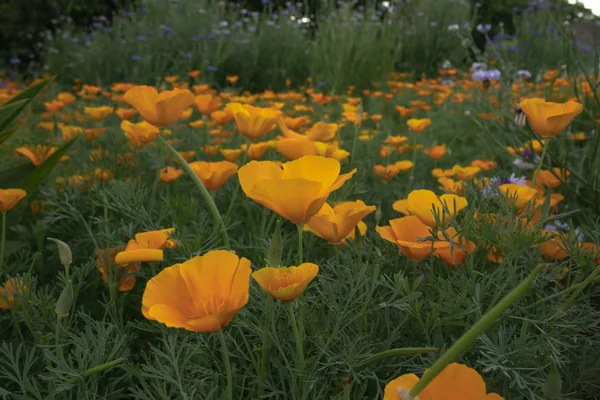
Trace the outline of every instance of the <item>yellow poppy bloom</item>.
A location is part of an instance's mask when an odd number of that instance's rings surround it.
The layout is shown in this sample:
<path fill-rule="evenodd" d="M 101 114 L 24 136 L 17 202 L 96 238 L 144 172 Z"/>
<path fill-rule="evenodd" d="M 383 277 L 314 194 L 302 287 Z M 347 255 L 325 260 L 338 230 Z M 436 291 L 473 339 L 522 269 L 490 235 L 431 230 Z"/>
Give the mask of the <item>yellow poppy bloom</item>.
<path fill-rule="evenodd" d="M 318 156 L 305 156 L 296 160 L 285 163 L 280 168 L 276 163 L 268 161 L 257 162 L 253 161 L 241 167 L 238 173 L 241 187 L 247 196 L 296 224 L 305 224 L 320 210 L 330 193 L 338 189 L 355 173 L 356 169 L 347 174 L 340 175 L 340 163 L 334 159 Z"/>
<path fill-rule="evenodd" d="M 107 106 L 101 106 L 99 107 L 84 107 L 84 113 L 89 116 L 93 119 L 97 121 L 101 121 L 107 118 L 114 111 L 113 107 Z"/>
<path fill-rule="evenodd" d="M 462 364 L 455 363 L 451 363 L 424 388 L 419 395 L 419 398 L 423 400 L 448 400 L 452 399 L 469 400 L 503 400 L 503 398 L 495 393 L 487 393 L 486 387 L 486 383 L 477 371 Z M 388 383 L 385 388 L 383 400 L 400 400 L 399 390 L 404 390 L 408 391 L 416 385 L 419 379 L 415 374 L 404 374 Z"/>
<path fill-rule="evenodd" d="M 22 199 L 26 197 L 27 193 L 21 189 L 0 189 L 0 212 L 6 212 L 12 210 Z"/>
<path fill-rule="evenodd" d="M 200 332 L 217 332 L 227 325 L 238 311 L 247 304 L 249 297 L 249 281 L 251 272 L 250 261 L 245 258 L 240 258 L 231 252 L 223 250 L 213 250 L 201 256 L 195 257 L 185 262 L 164 269 L 147 283 L 142 300 L 142 313 L 147 319 L 157 321 L 169 327 L 183 328 L 189 331 Z"/>
<path fill-rule="evenodd" d="M 427 127 L 431 125 L 432 122 L 430 118 L 419 119 L 412 118 L 408 120 L 407 119 L 406 123 L 409 128 L 415 133 L 420 133 L 424 131 Z"/>
<path fill-rule="evenodd" d="M 137 110 L 145 121 L 157 127 L 165 127 L 174 123 L 189 106 L 194 103 L 194 95 L 188 90 L 175 89 L 161 92 L 160 95 L 155 88 L 148 86 L 135 86 L 127 91 L 124 97 L 125 101 Z"/>
<path fill-rule="evenodd" d="M 376 210 L 376 206 L 367 206 L 360 200 L 352 201 L 340 203 L 332 207 L 326 202 L 322 207 L 317 214 L 312 217 L 308 223 L 309 231 L 333 244 L 337 244 L 343 242 L 348 235 L 353 231 L 359 222 L 369 214 Z"/>
<path fill-rule="evenodd" d="M 583 107 L 580 103 L 570 100 L 565 103 L 559 103 L 549 102 L 540 98 L 521 99 L 520 106 L 521 110 L 525 113 L 530 124 L 533 130 L 543 137 L 550 138 L 555 136 L 564 131 L 574 118 L 583 111 Z"/>
<path fill-rule="evenodd" d="M 189 164 L 192 169 L 207 189 L 207 190 L 212 191 L 216 190 L 222 186 L 226 181 L 238 171 L 238 168 L 237 164 L 227 161 L 211 162 L 197 161 Z"/>
<path fill-rule="evenodd" d="M 408 205 L 411 213 L 417 217 L 425 224 L 431 227 L 436 227 L 436 220 L 434 214 L 434 209 L 442 225 L 446 225 L 457 213 L 468 205 L 467 199 L 453 194 L 445 194 L 439 197 L 434 192 L 427 190 L 413 190 L 408 196 Z"/>
<path fill-rule="evenodd" d="M 136 234 L 134 240 L 130 240 L 124 250 L 116 254 L 115 261 L 118 265 L 125 265 L 134 262 L 154 262 L 163 260 L 163 249 L 176 247 L 177 243 L 169 238 L 170 234 L 176 230 L 174 228 L 144 232 Z"/>
<path fill-rule="evenodd" d="M 120 126 L 124 133 L 129 140 L 130 147 L 140 148 L 147 144 L 153 142 L 158 136 L 159 132 L 158 128 L 145 121 L 137 123 L 133 123 L 127 120 L 123 120 Z"/>
<path fill-rule="evenodd" d="M 304 263 L 298 266 L 273 268 L 275 267 L 265 267 L 254 272 L 252 276 L 262 289 L 275 299 L 282 301 L 291 301 L 301 296 L 308 285 L 317 275 L 319 268 L 316 264 L 308 263 Z"/>
<path fill-rule="evenodd" d="M 230 110 L 234 118 L 238 132 L 250 140 L 256 140 L 261 138 L 271 131 L 276 124 L 278 119 L 282 115 L 281 111 L 268 108 L 261 108 L 246 104 L 232 102 L 227 104 L 226 108 Z"/>

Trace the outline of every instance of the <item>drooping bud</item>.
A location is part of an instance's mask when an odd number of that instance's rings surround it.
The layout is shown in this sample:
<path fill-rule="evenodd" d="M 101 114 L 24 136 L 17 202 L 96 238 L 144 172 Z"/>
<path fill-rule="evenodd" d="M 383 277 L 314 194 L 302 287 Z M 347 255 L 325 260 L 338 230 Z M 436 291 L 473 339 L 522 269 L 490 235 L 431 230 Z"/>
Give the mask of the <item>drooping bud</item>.
<path fill-rule="evenodd" d="M 383 215 L 380 207 L 378 207 L 375 213 L 375 217 L 376 225 L 379 226 Z"/>
<path fill-rule="evenodd" d="M 277 220 L 275 230 L 273 234 L 267 254 L 266 260 L 268 265 L 272 267 L 277 267 L 281 266 L 282 246 L 282 241 L 280 227 L 280 220 Z"/>
<path fill-rule="evenodd" d="M 557 400 L 561 398 L 561 394 L 562 384 L 559 372 L 554 359 L 551 359 L 550 368 L 545 382 L 543 386 L 543 393 L 546 399 L 551 400 Z"/>
<path fill-rule="evenodd" d="M 49 241 L 54 242 L 57 246 L 61 263 L 62 265 L 67 266 L 71 264 L 72 262 L 72 254 L 70 249 L 68 245 L 64 242 L 60 240 L 53 238 L 47 238 Z"/>
<path fill-rule="evenodd" d="M 63 289 L 58 299 L 55 310 L 56 314 L 60 317 L 65 317 L 69 315 L 70 310 L 73 303 L 74 297 L 72 282 L 73 281 L 69 280 L 66 285 Z"/>

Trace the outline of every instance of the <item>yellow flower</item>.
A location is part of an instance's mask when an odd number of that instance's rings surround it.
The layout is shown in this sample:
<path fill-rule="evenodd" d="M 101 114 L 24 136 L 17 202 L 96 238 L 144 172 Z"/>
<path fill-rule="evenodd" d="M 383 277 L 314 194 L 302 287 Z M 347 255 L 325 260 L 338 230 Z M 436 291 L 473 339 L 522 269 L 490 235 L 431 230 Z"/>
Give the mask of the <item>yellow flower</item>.
<path fill-rule="evenodd" d="M 135 235 L 135 240 L 130 240 L 124 250 L 116 254 L 115 261 L 117 265 L 124 265 L 136 262 L 154 262 L 163 260 L 163 249 L 176 247 L 177 243 L 169 238 L 170 234 L 175 231 L 175 228 L 166 229 L 139 233 Z"/>
<path fill-rule="evenodd" d="M 157 127 L 165 127 L 172 124 L 178 120 L 184 110 L 194 103 L 194 96 L 190 91 L 186 90 L 176 89 L 164 91 L 159 94 L 154 87 L 146 86 L 135 86 L 127 91 L 124 97 L 126 102 L 136 109 L 145 121 Z"/>
<path fill-rule="evenodd" d="M 22 294 L 26 292 L 27 288 L 26 287 L 20 278 L 9 278 L 1 288 L 0 286 L 0 309 L 9 310 L 20 304 L 20 300 L 19 298 Z"/>
<path fill-rule="evenodd" d="M 159 174 L 159 179 L 164 183 L 170 183 L 178 179 L 183 173 L 183 171 L 172 167 L 166 167 L 162 169 L 161 170 Z"/>
<path fill-rule="evenodd" d="M 408 206 L 411 213 L 417 217 L 425 224 L 434 228 L 437 224 L 434 214 L 434 210 L 443 226 L 445 226 L 457 213 L 468 205 L 467 199 L 453 194 L 445 194 L 439 197 L 434 192 L 427 190 L 413 190 L 408 196 Z"/>
<path fill-rule="evenodd" d="M 330 193 L 338 189 L 355 173 L 356 169 L 347 174 L 340 175 L 340 165 L 338 161 L 333 159 L 319 156 L 305 156 L 296 160 L 285 163 L 280 168 L 276 163 L 268 161 L 257 162 L 253 161 L 241 167 L 238 173 L 241 187 L 247 196 L 296 224 L 305 224 L 320 210 Z"/>
<path fill-rule="evenodd" d="M 147 319 L 157 321 L 169 327 L 183 328 L 189 331 L 200 332 L 217 332 L 227 325 L 238 311 L 247 304 L 249 297 L 249 281 L 251 272 L 250 261 L 245 258 L 240 258 L 231 252 L 223 250 L 213 250 L 201 256 L 195 257 L 183 263 L 166 268 L 148 282 L 142 298 L 142 313 Z"/>
<path fill-rule="evenodd" d="M 15 153 L 16 152 L 28 158 L 31 162 L 36 167 L 40 165 L 48 158 L 59 149 L 54 146 L 37 145 L 35 146 L 26 146 L 15 149 Z"/>
<path fill-rule="evenodd" d="M 427 127 L 431 125 L 432 121 L 429 118 L 419 119 L 412 118 L 408 120 L 407 119 L 406 123 L 409 128 L 415 133 L 420 133 L 424 131 Z"/>
<path fill-rule="evenodd" d="M 495 393 L 487 393 L 486 388 L 486 383 L 477 371 L 462 364 L 455 363 L 451 363 L 424 388 L 419 395 L 420 400 L 501 400 L 504 398 Z M 413 374 L 405 374 L 395 379 L 387 384 L 385 388 L 383 400 L 400 400 L 399 389 L 408 391 L 414 387 L 419 380 L 417 376 Z"/>
<path fill-rule="evenodd" d="M 21 189 L 0 189 L 0 212 L 6 212 L 12 210 L 22 199 L 26 197 L 27 193 Z"/>
<path fill-rule="evenodd" d="M 376 210 L 376 206 L 366 206 L 364 202 L 357 200 L 337 204 L 332 208 L 329 204 L 325 203 L 318 213 L 312 217 L 308 223 L 309 231 L 333 244 L 337 244 L 343 242 L 348 235 L 350 235 L 360 221 L 368 215 Z"/>
<path fill-rule="evenodd" d="M 517 184 L 503 184 L 498 187 L 500 193 L 506 197 L 511 202 L 514 198 L 515 203 L 515 207 L 520 210 L 526 208 L 530 201 L 535 199 L 537 192 L 538 191 L 534 188 Z"/>
<path fill-rule="evenodd" d="M 209 191 L 213 191 L 219 188 L 232 176 L 239 170 L 237 164 L 227 161 L 211 162 L 197 161 L 189 164 L 193 171 Z"/>
<path fill-rule="evenodd" d="M 261 138 L 271 131 L 276 124 L 278 119 L 282 115 L 281 111 L 268 108 L 261 108 L 252 106 L 248 104 L 234 103 L 228 103 L 226 107 L 233 114 L 238 132 L 250 140 L 256 140 Z"/>
<path fill-rule="evenodd" d="M 377 226 L 376 230 L 382 238 L 395 244 L 406 258 L 415 261 L 419 261 L 424 259 L 431 255 L 434 249 L 431 241 L 424 241 L 420 239 L 432 236 L 428 225 L 423 224 L 420 219 L 415 216 L 406 216 L 400 218 L 389 220 L 390 226 Z"/>
<path fill-rule="evenodd" d="M 560 103 L 548 102 L 540 98 L 521 99 L 520 106 L 521 110 L 525 113 L 533 130 L 543 137 L 551 138 L 562 132 L 571 122 L 576 116 L 582 112 L 583 107 L 580 103 L 570 100 L 565 103 Z"/>
<path fill-rule="evenodd" d="M 103 106 L 99 107 L 84 107 L 84 113 L 92 118 L 97 121 L 101 121 L 107 118 L 113 111 L 113 107 L 107 106 Z"/>
<path fill-rule="evenodd" d="M 306 135 L 308 139 L 315 141 L 320 141 L 324 142 L 332 140 L 336 135 L 340 125 L 334 123 L 316 122 L 311 128 L 306 131 Z"/>
<path fill-rule="evenodd" d="M 269 295 L 278 300 L 283 301 L 291 301 L 301 296 L 308 285 L 317 275 L 319 268 L 316 264 L 308 263 L 304 263 L 298 266 L 273 268 L 275 267 L 265 267 L 254 272 L 252 276 L 262 289 L 266 291 Z"/>
<path fill-rule="evenodd" d="M 130 147 L 140 148 L 147 144 L 153 142 L 158 136 L 159 132 L 158 128 L 145 121 L 140 122 L 135 124 L 127 120 L 123 120 L 120 126 L 123 131 L 125 135 L 129 140 Z"/>
<path fill-rule="evenodd" d="M 220 151 L 224 158 L 228 161 L 233 163 L 234 162 L 238 160 L 243 150 L 241 149 L 220 149 Z"/>
<path fill-rule="evenodd" d="M 200 113 L 204 115 L 211 115 L 211 113 L 215 112 L 219 109 L 221 102 L 219 98 L 214 96 L 211 94 L 203 94 L 195 96 L 194 102 L 196 106 Z"/>
<path fill-rule="evenodd" d="M 459 165 L 455 165 L 452 169 L 454 176 L 458 178 L 460 180 L 468 180 L 472 179 L 478 173 L 482 170 L 478 167 L 472 166 L 463 167 Z"/>

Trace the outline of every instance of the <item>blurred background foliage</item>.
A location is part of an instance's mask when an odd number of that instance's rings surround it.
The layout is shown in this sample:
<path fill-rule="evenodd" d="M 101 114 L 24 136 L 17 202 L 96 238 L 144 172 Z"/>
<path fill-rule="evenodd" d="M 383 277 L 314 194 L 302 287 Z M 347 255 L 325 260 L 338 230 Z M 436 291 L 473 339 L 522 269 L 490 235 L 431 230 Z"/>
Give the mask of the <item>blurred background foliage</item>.
<path fill-rule="evenodd" d="M 165 74 L 186 74 L 182 66 L 201 69 L 210 83 L 223 82 L 226 75 L 244 72 L 239 85 L 249 89 L 282 88 L 289 78 L 296 84 L 309 77 L 333 90 L 350 85 L 362 86 L 377 77 L 379 81 L 391 70 L 433 75 L 447 59 L 460 68 L 465 68 L 492 43 L 494 52 L 485 58 L 498 58 L 498 50 L 509 54 L 518 67 L 532 70 L 559 67 L 566 55 L 553 44 L 559 32 L 553 26 L 563 21 L 592 20 L 594 15 L 580 4 L 569 4 L 567 0 L 541 1 L 513 0 L 417 0 L 368 2 L 364 0 L 349 2 L 329 0 L 307 0 L 296 4 L 282 0 L 245 0 L 241 2 L 220 2 L 209 0 L 5 0 L 0 5 L 0 70 L 12 76 L 38 76 L 43 71 L 57 75 L 65 81 L 76 78 L 97 83 L 124 80 L 149 83 Z M 476 29 L 479 24 L 491 24 L 491 31 L 485 32 Z M 460 34 L 454 34 L 447 29 L 452 25 L 460 26 Z M 188 42 L 207 39 L 211 42 L 200 45 Z"/>

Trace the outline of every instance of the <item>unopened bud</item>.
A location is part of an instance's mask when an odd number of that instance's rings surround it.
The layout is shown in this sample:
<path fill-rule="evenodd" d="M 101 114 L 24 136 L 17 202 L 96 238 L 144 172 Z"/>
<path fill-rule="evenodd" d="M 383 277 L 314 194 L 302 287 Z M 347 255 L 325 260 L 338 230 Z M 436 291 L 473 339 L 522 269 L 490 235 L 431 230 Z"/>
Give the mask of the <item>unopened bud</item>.
<path fill-rule="evenodd" d="M 543 386 L 543 393 L 546 399 L 551 400 L 557 400 L 561 398 L 562 384 L 559 371 L 553 358 L 551 361 L 550 367 L 547 378 Z"/>
<path fill-rule="evenodd" d="M 72 262 L 72 254 L 70 249 L 68 245 L 64 242 L 60 240 L 53 238 L 47 238 L 49 241 L 54 242 L 57 246 L 61 263 L 61 264 L 66 266 L 71 264 Z"/>
<path fill-rule="evenodd" d="M 63 289 L 58 299 L 55 310 L 56 314 L 60 317 L 65 317 L 69 315 L 70 310 L 73 303 L 74 297 L 72 282 L 69 280 L 66 285 Z"/>
<path fill-rule="evenodd" d="M 375 218 L 376 224 L 378 227 L 382 218 L 382 212 L 380 208 L 378 207 L 375 213 Z"/>

